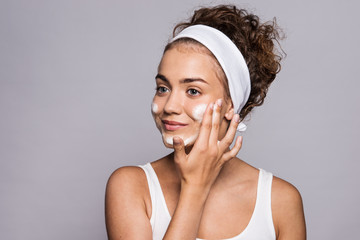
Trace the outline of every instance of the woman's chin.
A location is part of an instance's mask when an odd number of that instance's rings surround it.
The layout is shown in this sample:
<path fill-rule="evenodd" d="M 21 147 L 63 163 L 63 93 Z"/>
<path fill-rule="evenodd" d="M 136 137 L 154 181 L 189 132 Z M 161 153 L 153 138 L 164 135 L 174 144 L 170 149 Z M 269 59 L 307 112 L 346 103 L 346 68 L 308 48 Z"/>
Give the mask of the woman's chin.
<path fill-rule="evenodd" d="M 184 144 L 186 147 L 191 146 L 194 144 L 198 136 L 198 134 L 190 136 L 178 136 L 183 139 Z M 162 137 L 163 141 L 163 142 L 166 148 L 174 148 L 173 145 L 173 137 L 175 136 L 166 136 L 164 133 Z"/>
<path fill-rule="evenodd" d="M 171 149 L 173 149 L 174 148 L 173 144 L 170 144 L 164 141 L 163 142 L 165 147 Z"/>
<path fill-rule="evenodd" d="M 173 148 L 173 136 L 166 136 L 164 133 L 162 136 L 163 144 L 164 144 L 166 148 Z"/>

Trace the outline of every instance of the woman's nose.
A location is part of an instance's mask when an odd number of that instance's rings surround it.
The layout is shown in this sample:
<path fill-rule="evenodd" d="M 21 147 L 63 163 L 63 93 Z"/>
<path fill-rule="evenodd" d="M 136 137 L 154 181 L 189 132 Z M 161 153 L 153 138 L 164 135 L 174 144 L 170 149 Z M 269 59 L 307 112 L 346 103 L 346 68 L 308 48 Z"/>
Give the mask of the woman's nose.
<path fill-rule="evenodd" d="M 174 91 L 170 92 L 170 93 L 166 103 L 164 107 L 164 112 L 166 112 L 168 114 L 180 114 L 182 110 L 182 99 L 180 95 Z"/>

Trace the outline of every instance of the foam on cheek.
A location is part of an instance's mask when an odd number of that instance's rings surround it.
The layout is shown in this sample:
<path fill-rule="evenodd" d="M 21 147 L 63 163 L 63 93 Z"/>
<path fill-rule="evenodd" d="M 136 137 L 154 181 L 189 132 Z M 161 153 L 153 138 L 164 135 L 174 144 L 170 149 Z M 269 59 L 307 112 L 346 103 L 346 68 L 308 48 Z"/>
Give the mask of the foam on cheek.
<path fill-rule="evenodd" d="M 153 113 L 157 113 L 158 111 L 158 105 L 154 103 L 152 103 L 151 108 L 151 109 Z"/>
<path fill-rule="evenodd" d="M 170 145 L 173 145 L 173 137 L 165 137 L 163 136 L 165 140 L 166 143 Z"/>
<path fill-rule="evenodd" d="M 194 143 L 198 136 L 198 134 L 197 134 L 195 135 L 194 135 L 186 139 L 185 138 L 184 145 L 186 146 L 190 144 L 190 143 Z"/>
<path fill-rule="evenodd" d="M 204 113 L 207 107 L 207 104 L 200 104 L 196 106 L 195 106 L 192 112 L 193 118 L 197 121 L 201 122 L 203 118 Z M 198 131 L 197 133 L 189 137 L 185 138 L 183 137 L 185 136 L 178 136 L 183 139 L 185 147 L 186 146 L 187 146 L 194 143 L 198 137 L 199 133 Z M 166 136 L 163 132 L 162 136 L 163 135 L 164 142 L 172 146 L 173 144 L 173 136 Z M 154 114 L 157 110 L 157 105 L 153 103 L 152 106 L 152 111 Z"/>
<path fill-rule="evenodd" d="M 196 106 L 195 106 L 192 112 L 192 114 L 194 118 L 195 119 L 200 122 L 202 121 L 205 110 L 206 110 L 207 104 L 201 104 Z"/>

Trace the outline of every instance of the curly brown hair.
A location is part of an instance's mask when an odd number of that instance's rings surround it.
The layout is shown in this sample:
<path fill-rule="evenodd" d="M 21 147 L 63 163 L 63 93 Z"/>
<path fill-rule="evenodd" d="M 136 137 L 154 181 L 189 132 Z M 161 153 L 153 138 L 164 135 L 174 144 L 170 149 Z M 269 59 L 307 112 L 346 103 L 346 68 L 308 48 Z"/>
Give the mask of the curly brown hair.
<path fill-rule="evenodd" d="M 230 38 L 238 48 L 244 57 L 250 73 L 251 85 L 251 90 L 249 98 L 247 102 L 240 113 L 241 119 L 244 119 L 254 107 L 262 105 L 266 96 L 269 87 L 275 78 L 281 67 L 280 62 L 285 54 L 278 42 L 283 38 L 282 30 L 277 26 L 275 17 L 271 22 L 260 23 L 259 17 L 250 13 L 244 9 L 239 9 L 233 5 L 221 5 L 213 7 L 207 7 L 201 8 L 195 11 L 191 19 L 187 22 L 182 22 L 176 25 L 173 31 L 173 36 L 175 36 L 181 31 L 187 27 L 199 24 L 206 25 L 218 29 Z M 168 44 L 165 48 L 164 52 L 172 48 L 180 43 L 188 43 L 203 46 L 193 39 L 179 39 Z M 221 70 L 221 75 L 226 86 L 227 95 L 230 97 L 226 77 L 218 63 Z"/>

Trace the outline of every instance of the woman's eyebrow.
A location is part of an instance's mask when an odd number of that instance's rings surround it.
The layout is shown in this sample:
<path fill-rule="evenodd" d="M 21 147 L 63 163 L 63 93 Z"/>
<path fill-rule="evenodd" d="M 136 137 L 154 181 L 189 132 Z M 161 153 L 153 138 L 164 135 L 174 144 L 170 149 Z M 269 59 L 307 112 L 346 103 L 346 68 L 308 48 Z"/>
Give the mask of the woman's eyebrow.
<path fill-rule="evenodd" d="M 181 79 L 180 83 L 187 83 L 198 82 L 202 82 L 207 84 L 209 83 L 204 80 L 200 78 L 186 78 L 182 80 Z"/>
<path fill-rule="evenodd" d="M 202 82 L 207 84 L 209 83 L 204 80 L 205 79 L 198 78 L 186 78 L 182 80 L 180 80 L 181 85 L 182 84 L 183 84 L 195 82 Z M 158 73 L 155 77 L 155 79 L 159 79 L 165 82 L 169 83 L 169 80 L 163 75 Z"/>
<path fill-rule="evenodd" d="M 163 75 L 158 73 L 155 77 L 155 79 L 159 79 L 166 82 L 169 82 L 167 78 Z"/>

